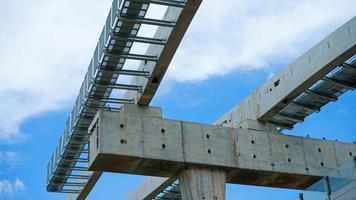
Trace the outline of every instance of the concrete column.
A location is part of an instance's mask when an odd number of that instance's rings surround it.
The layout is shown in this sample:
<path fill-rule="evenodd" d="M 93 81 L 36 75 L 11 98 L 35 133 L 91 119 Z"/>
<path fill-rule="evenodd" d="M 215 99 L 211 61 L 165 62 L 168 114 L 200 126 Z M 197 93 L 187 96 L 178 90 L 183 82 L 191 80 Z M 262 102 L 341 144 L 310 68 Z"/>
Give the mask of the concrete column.
<path fill-rule="evenodd" d="M 178 176 L 182 198 L 184 200 L 225 200 L 226 192 L 225 186 L 226 182 L 226 172 L 221 170 L 217 170 L 206 168 L 202 168 L 192 167 L 182 171 Z"/>

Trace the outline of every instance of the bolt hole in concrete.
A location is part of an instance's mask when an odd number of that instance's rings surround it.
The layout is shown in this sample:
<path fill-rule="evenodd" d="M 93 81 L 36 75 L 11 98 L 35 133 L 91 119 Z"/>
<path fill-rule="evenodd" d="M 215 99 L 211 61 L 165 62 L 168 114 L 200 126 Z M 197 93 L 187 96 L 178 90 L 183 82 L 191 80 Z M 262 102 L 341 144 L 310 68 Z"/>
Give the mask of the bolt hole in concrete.
<path fill-rule="evenodd" d="M 287 144 L 284 146 L 287 148 L 289 148 L 289 145 Z"/>
<path fill-rule="evenodd" d="M 211 154 L 211 150 L 209 149 L 208 148 L 208 153 Z"/>
<path fill-rule="evenodd" d="M 252 139 L 251 144 L 255 144 L 255 141 L 253 140 Z"/>
<path fill-rule="evenodd" d="M 164 133 L 165 133 L 165 129 L 161 129 L 161 132 Z"/>
<path fill-rule="evenodd" d="M 158 84 L 159 80 L 157 77 L 154 77 L 152 80 L 152 84 Z"/>
<path fill-rule="evenodd" d="M 307 168 L 305 168 L 306 171 L 310 171 L 309 170 L 308 166 Z"/>
<path fill-rule="evenodd" d="M 349 155 L 352 156 L 353 155 L 352 152 L 349 152 Z"/>
<path fill-rule="evenodd" d="M 287 162 L 291 162 L 291 159 L 290 158 L 286 159 L 289 161 Z"/>
<path fill-rule="evenodd" d="M 277 87 L 279 85 L 280 81 L 281 80 L 278 80 L 274 82 L 274 87 Z"/>
<path fill-rule="evenodd" d="M 120 124 L 120 128 L 124 128 L 124 124 Z"/>
<path fill-rule="evenodd" d="M 256 159 L 256 155 L 253 155 L 253 158 Z"/>
<path fill-rule="evenodd" d="M 321 152 L 321 150 L 322 149 L 318 148 L 318 152 Z"/>
<path fill-rule="evenodd" d="M 271 163 L 271 166 L 274 167 L 276 165 L 273 163 Z"/>
<path fill-rule="evenodd" d="M 322 162 L 319 164 L 322 166 L 324 166 L 324 163 Z"/>
<path fill-rule="evenodd" d="M 127 144 L 127 140 L 121 139 L 120 142 L 122 144 Z"/>
<path fill-rule="evenodd" d="M 164 144 L 162 144 L 162 148 L 165 149 L 166 147 L 166 145 Z"/>
<path fill-rule="evenodd" d="M 207 133 L 206 138 L 209 139 L 210 137 L 209 133 L 208 135 Z"/>

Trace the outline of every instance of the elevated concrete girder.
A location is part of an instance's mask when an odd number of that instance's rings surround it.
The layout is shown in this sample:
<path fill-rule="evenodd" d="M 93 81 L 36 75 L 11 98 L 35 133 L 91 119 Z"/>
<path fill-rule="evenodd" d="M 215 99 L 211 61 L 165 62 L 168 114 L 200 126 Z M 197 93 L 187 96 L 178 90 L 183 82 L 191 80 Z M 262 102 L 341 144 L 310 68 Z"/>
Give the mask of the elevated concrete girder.
<path fill-rule="evenodd" d="M 167 70 L 169 65 L 173 58 L 175 53 L 198 9 L 202 1 L 203 0 L 187 0 L 186 5 L 183 9 L 170 7 L 165 14 L 163 18 L 164 20 L 173 21 L 177 20 L 176 25 L 173 29 L 165 27 L 159 27 L 153 38 L 160 38 L 167 39 L 167 42 L 165 46 L 150 45 L 147 50 L 146 55 L 160 55 L 157 62 L 142 62 L 137 70 L 142 71 L 148 71 L 152 75 L 147 79 L 143 77 L 134 77 L 131 83 L 133 85 L 143 85 L 143 92 L 135 91 L 127 91 L 124 98 L 134 99 L 138 105 L 149 105 L 159 86 Z"/>
<path fill-rule="evenodd" d="M 321 79 L 327 74 L 338 66 L 342 65 L 347 59 L 356 54 L 356 17 L 353 18 L 309 50 L 289 65 L 280 73 L 274 76 L 267 82 L 237 105 L 223 115 L 216 123 L 231 127 L 237 127 L 246 120 L 259 120 L 266 123 L 270 118 L 288 105 L 292 100 L 310 87 L 316 82 Z"/>
<path fill-rule="evenodd" d="M 126 199 L 127 200 L 151 200 L 155 198 L 157 194 L 161 192 L 170 185 L 176 180 L 176 177 L 167 178 L 161 177 L 152 177 L 150 178 L 149 178 L 142 184 L 133 191 Z"/>
<path fill-rule="evenodd" d="M 347 143 L 298 137 L 259 131 L 238 129 L 180 121 L 162 119 L 158 116 L 132 115 L 128 113 L 117 113 L 100 111 L 92 124 L 99 123 L 90 139 L 90 153 L 89 170 L 104 171 L 164 177 L 173 177 L 185 167 L 202 167 L 227 171 L 227 182 L 241 184 L 299 189 L 305 189 L 319 179 L 345 162 L 352 160 L 352 155 L 356 155 L 356 145 Z"/>

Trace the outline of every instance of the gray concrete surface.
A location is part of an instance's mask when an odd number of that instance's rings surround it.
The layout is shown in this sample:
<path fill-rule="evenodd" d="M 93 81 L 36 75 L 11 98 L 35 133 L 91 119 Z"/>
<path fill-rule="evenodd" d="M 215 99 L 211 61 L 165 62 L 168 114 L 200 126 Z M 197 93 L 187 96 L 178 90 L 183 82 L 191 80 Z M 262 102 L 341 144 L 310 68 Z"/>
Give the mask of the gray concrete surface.
<path fill-rule="evenodd" d="M 101 111 L 96 118 L 100 124 L 90 137 L 90 153 L 89 170 L 104 171 L 164 177 L 172 177 L 187 166 L 200 166 L 227 171 L 227 182 L 232 183 L 300 189 L 304 189 L 342 164 L 353 159 L 351 155 L 356 155 L 356 145 L 347 143 L 284 135 L 252 130 L 237 129 L 218 126 L 163 119 L 158 117 Z"/>
<path fill-rule="evenodd" d="M 347 59 L 356 54 L 356 17 L 353 18 L 335 31 L 296 60 L 287 67 L 279 74 L 273 77 L 266 83 L 236 106 L 222 116 L 217 122 L 219 124 L 223 124 L 224 126 L 237 127 L 246 120 L 258 120 L 265 122 L 275 114 L 281 110 L 292 100 L 302 92 L 309 88 L 313 84 L 324 76 L 337 66 L 342 64 Z"/>
<path fill-rule="evenodd" d="M 147 50 L 146 55 L 157 55 L 159 58 L 157 62 L 142 62 L 139 67 L 139 70 L 149 71 L 152 75 L 147 79 L 143 77 L 134 77 L 131 83 L 133 85 L 143 85 L 143 92 L 131 91 L 126 91 L 125 98 L 131 99 L 135 99 L 137 104 L 142 105 L 149 105 L 164 76 L 167 69 L 172 59 L 190 24 L 200 5 L 203 0 L 187 0 L 185 9 L 169 7 L 163 18 L 165 20 L 176 21 L 176 25 L 173 29 L 165 27 L 159 27 L 154 37 L 155 38 L 163 39 L 167 39 L 165 46 L 150 45 Z"/>
<path fill-rule="evenodd" d="M 190 167 L 185 169 L 180 173 L 178 177 L 182 199 L 185 200 L 226 200 L 226 172 L 223 170 L 218 170 L 206 168 L 194 167 Z"/>
<path fill-rule="evenodd" d="M 173 183 L 176 179 L 176 177 L 165 178 L 163 177 L 153 177 L 155 178 L 150 178 L 148 179 L 142 184 L 133 191 L 126 199 L 129 200 L 152 200 L 155 196 L 166 188 Z"/>

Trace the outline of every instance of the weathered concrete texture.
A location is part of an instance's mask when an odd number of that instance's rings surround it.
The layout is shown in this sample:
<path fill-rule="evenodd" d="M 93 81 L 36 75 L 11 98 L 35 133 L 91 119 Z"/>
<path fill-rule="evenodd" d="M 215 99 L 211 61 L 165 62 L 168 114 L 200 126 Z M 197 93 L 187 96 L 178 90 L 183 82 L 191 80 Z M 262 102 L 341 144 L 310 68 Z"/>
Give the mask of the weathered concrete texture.
<path fill-rule="evenodd" d="M 167 10 L 163 18 L 165 20 L 172 21 L 176 21 L 176 25 L 173 29 L 165 27 L 159 27 L 154 37 L 155 38 L 166 39 L 167 41 L 165 46 L 151 45 L 148 48 L 146 55 L 155 55 L 159 56 L 158 62 L 142 62 L 140 66 L 139 65 L 139 70 L 149 71 L 152 75 L 147 79 L 143 77 L 134 77 L 132 81 L 132 85 L 143 85 L 143 92 L 129 91 L 125 94 L 125 98 L 131 99 L 135 99 L 137 104 L 142 105 L 149 105 L 171 61 L 190 24 L 200 5 L 203 0 L 188 0 L 185 7 L 183 9 L 170 7 Z"/>
<path fill-rule="evenodd" d="M 142 115 L 132 115 L 125 113 L 115 113 L 103 111 L 97 114 L 98 125 L 90 139 L 90 153 L 89 170 L 105 171 L 166 177 L 175 176 L 177 172 L 189 166 L 202 166 L 227 171 L 227 181 L 232 183 L 302 189 L 306 188 L 311 184 L 342 164 L 353 159 L 351 155 L 356 155 L 356 145 L 352 144 L 276 134 L 271 134 L 267 132 L 238 129 L 187 122 L 168 120 L 157 117 L 146 117 Z"/>
<path fill-rule="evenodd" d="M 153 177 L 148 179 L 138 187 L 132 192 L 130 194 L 126 199 L 127 200 L 152 200 L 157 194 L 161 192 L 174 182 L 176 179 L 176 177 L 167 178 L 157 177 Z"/>
<path fill-rule="evenodd" d="M 179 174 L 178 179 L 179 180 L 182 199 L 187 200 L 195 200 L 199 199 L 206 200 L 225 200 L 226 192 L 226 172 L 222 170 L 217 170 L 205 168 L 190 167 L 190 168 L 184 170 Z"/>
<path fill-rule="evenodd" d="M 125 200 L 135 200 L 139 199 L 146 200 L 151 200 L 155 197 L 165 189 L 172 183 L 176 180 L 176 177 L 165 178 L 159 177 L 149 177 L 141 184 L 134 190 L 128 194 Z"/>
<path fill-rule="evenodd" d="M 248 119 L 255 120 L 260 120 L 265 122 L 282 109 L 292 100 L 339 65 L 356 53 L 356 17 L 353 17 L 351 20 L 331 34 L 292 63 L 284 70 L 280 74 L 275 76 L 261 87 L 228 112 L 217 121 L 218 124 L 231 127 L 237 127 L 243 122 Z"/>

